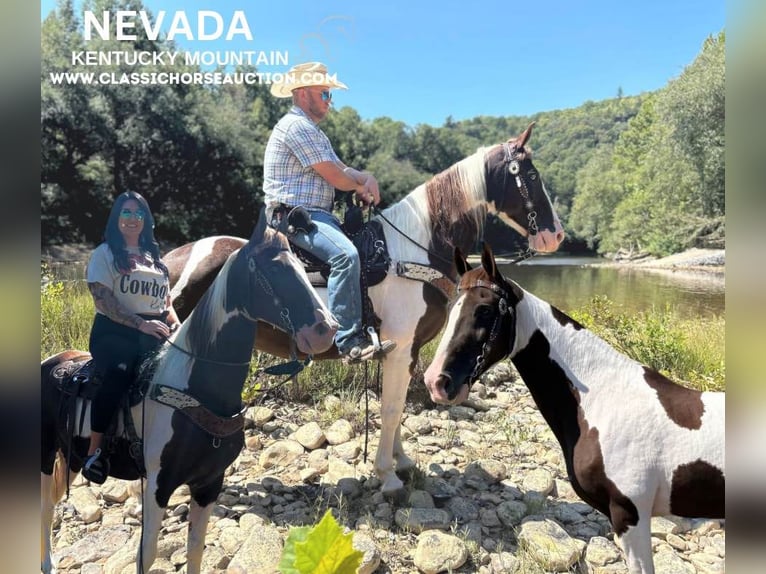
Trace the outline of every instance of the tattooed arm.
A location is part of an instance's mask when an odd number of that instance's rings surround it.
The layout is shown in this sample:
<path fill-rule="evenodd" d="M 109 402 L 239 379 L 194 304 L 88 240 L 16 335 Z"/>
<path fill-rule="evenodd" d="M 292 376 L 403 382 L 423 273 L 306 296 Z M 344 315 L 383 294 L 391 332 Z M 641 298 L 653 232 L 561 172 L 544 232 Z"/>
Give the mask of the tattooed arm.
<path fill-rule="evenodd" d="M 93 298 L 96 309 L 114 322 L 134 328 L 139 329 L 144 320 L 136 314 L 129 311 L 116 299 L 111 289 L 100 283 L 87 283 Z"/>
<path fill-rule="evenodd" d="M 96 282 L 94 283 L 88 283 L 89 288 L 93 297 L 96 308 L 111 320 L 124 325 L 135 328 L 141 332 L 159 339 L 169 336 L 170 330 L 166 323 L 158 319 L 152 320 L 146 320 L 135 314 L 127 310 L 115 297 L 112 290 L 100 283 Z"/>

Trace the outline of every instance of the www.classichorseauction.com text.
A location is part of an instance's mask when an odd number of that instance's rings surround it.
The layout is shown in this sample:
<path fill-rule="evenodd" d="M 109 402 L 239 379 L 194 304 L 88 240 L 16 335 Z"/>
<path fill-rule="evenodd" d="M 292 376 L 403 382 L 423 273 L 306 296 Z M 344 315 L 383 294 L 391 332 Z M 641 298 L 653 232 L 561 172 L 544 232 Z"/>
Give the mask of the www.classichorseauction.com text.
<path fill-rule="evenodd" d="M 306 78 L 289 77 L 286 73 L 254 70 L 232 72 L 220 70 L 232 66 L 285 67 L 289 65 L 289 53 L 283 50 L 210 51 L 176 51 L 170 50 L 148 51 L 134 50 L 133 46 L 125 50 L 76 50 L 71 52 L 70 66 L 87 68 L 82 71 L 58 71 L 49 73 L 52 84 L 262 84 L 300 82 Z M 132 42 L 142 37 L 154 41 L 162 38 L 169 41 L 180 39 L 192 41 L 210 41 L 253 40 L 253 34 L 244 12 L 236 9 L 228 19 L 212 9 L 193 12 L 177 11 L 170 15 L 160 9 L 153 22 L 146 11 L 121 10 L 113 12 L 83 11 L 83 37 L 86 42 L 93 40 Z M 149 69 L 127 72 L 110 70 L 98 72 L 93 70 L 97 67 L 113 67 L 122 65 L 144 67 Z M 201 71 L 198 66 L 217 67 L 217 71 Z M 179 66 L 194 66 L 195 70 L 183 71 Z M 327 77 L 329 84 L 333 78 Z"/>

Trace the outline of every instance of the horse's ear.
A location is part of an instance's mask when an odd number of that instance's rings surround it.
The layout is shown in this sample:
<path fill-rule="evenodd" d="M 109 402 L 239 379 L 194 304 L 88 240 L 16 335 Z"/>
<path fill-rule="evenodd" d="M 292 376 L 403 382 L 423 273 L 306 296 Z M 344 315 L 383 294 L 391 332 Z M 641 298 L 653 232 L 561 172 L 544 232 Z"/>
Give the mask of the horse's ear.
<path fill-rule="evenodd" d="M 256 245 L 262 242 L 267 228 L 267 223 L 265 213 L 265 208 L 263 208 L 259 214 L 259 218 L 255 226 L 250 239 L 251 243 Z"/>
<path fill-rule="evenodd" d="M 496 278 L 498 274 L 496 265 L 493 253 L 488 243 L 483 242 L 482 261 L 482 265 L 485 270 L 492 279 Z"/>
<path fill-rule="evenodd" d="M 528 126 L 520 135 L 515 138 L 511 138 L 508 142 L 514 144 L 517 149 L 521 149 L 525 146 L 531 135 L 533 127 L 535 126 L 536 122 L 532 121 Z"/>
<path fill-rule="evenodd" d="M 453 256 L 454 261 L 457 271 L 458 275 L 461 276 L 465 273 L 472 268 L 463 254 L 461 250 L 455 246 Z"/>

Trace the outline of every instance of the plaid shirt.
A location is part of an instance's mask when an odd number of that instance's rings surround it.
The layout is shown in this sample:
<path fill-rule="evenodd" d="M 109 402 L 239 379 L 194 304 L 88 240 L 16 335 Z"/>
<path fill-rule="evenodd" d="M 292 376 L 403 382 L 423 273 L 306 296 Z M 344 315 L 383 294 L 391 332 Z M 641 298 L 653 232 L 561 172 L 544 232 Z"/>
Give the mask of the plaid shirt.
<path fill-rule="evenodd" d="M 264 182 L 263 187 L 268 214 L 281 203 L 291 206 L 302 205 L 308 207 L 317 207 L 331 212 L 334 196 L 334 188 L 311 167 L 318 163 L 327 161 L 340 162 L 328 138 L 310 118 L 298 106 L 293 106 L 287 114 L 281 118 L 274 128 L 269 138 L 264 155 Z"/>

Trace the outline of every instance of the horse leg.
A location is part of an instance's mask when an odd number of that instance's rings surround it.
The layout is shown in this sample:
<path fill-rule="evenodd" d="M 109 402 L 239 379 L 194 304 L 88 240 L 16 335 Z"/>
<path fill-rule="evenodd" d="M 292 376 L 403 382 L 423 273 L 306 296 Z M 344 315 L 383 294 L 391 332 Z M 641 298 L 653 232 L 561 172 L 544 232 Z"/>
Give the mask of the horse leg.
<path fill-rule="evenodd" d="M 51 530 L 55 503 L 53 499 L 53 476 L 45 473 L 41 473 L 41 570 L 43 574 L 51 574 L 55 573 L 55 568 L 53 567 L 51 553 Z"/>
<path fill-rule="evenodd" d="M 401 424 L 396 426 L 393 447 L 393 458 L 396 464 L 396 471 L 408 471 L 415 467 L 415 463 L 404 451 L 401 436 Z"/>
<path fill-rule="evenodd" d="M 386 358 L 383 365 L 383 380 L 381 414 L 381 434 L 374 466 L 376 473 L 382 482 L 381 491 L 385 493 L 392 493 L 403 488 L 403 483 L 395 474 L 393 463 L 394 446 L 397 442 L 398 455 L 404 454 L 399 433 L 399 427 L 406 397 L 407 385 L 409 381 L 408 371 L 409 353 L 410 344 L 391 352 Z"/>
<path fill-rule="evenodd" d="M 148 573 L 156 557 L 159 533 L 165 508 L 161 507 L 156 499 L 157 485 L 157 475 L 153 474 L 147 478 L 146 485 L 142 499 L 142 532 L 136 560 L 136 568 L 137 574 Z"/>
<path fill-rule="evenodd" d="M 187 561 L 186 570 L 187 574 L 199 574 L 201 570 L 201 564 L 205 543 L 205 539 L 208 522 L 223 483 L 223 473 L 212 484 L 201 490 L 195 490 L 191 491 L 192 499 L 190 504 L 187 546 Z"/>
<path fill-rule="evenodd" d="M 61 500 L 67 487 L 77 474 L 72 472 L 67 472 L 66 463 L 60 451 L 57 451 L 46 458 L 48 462 L 42 464 L 45 471 L 51 467 L 50 461 L 53 461 L 51 473 L 41 472 L 41 569 L 44 574 L 53 574 L 56 570 L 52 562 L 51 530 L 55 505 Z"/>
<path fill-rule="evenodd" d="M 639 519 L 636 525 L 632 525 L 628 527 L 624 534 L 619 537 L 619 544 L 624 552 L 628 569 L 631 574 L 654 574 L 653 554 L 651 544 L 651 530 L 650 525 L 651 513 L 648 509 L 646 510 L 639 509 Z"/>

